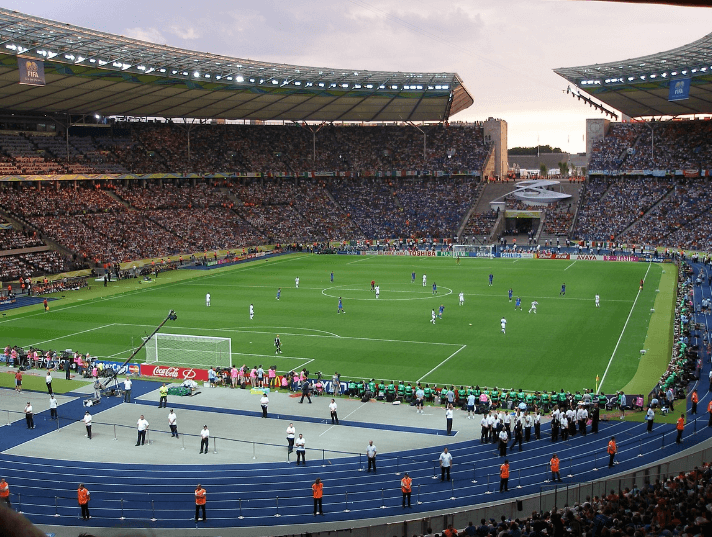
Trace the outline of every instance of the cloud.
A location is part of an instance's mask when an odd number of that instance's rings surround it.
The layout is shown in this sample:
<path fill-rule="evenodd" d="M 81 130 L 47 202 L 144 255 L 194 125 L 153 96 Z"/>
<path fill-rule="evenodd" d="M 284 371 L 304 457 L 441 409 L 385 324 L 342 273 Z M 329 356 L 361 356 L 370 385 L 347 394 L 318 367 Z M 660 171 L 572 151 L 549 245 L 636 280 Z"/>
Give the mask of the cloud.
<path fill-rule="evenodd" d="M 177 36 L 182 39 L 191 40 L 199 39 L 201 36 L 200 32 L 193 27 L 185 27 L 176 25 L 172 25 L 167 29 L 170 33 Z"/>
<path fill-rule="evenodd" d="M 165 44 L 167 41 L 163 34 L 157 29 L 153 27 L 145 28 L 135 27 L 137 28 L 129 28 L 124 30 L 123 35 L 140 40 L 160 44 Z"/>

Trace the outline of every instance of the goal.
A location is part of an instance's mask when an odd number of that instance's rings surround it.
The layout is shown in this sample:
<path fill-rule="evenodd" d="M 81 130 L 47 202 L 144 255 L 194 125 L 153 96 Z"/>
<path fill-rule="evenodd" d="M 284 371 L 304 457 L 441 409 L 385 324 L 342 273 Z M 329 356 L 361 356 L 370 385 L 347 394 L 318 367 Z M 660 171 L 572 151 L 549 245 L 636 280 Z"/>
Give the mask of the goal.
<path fill-rule="evenodd" d="M 494 258 L 494 245 L 453 245 L 453 257 L 457 258 L 466 257 Z"/>
<path fill-rule="evenodd" d="M 162 333 L 158 332 L 146 343 L 146 363 L 159 363 L 165 365 L 176 365 L 193 367 L 198 366 L 210 367 L 214 366 L 221 367 L 231 367 L 231 339 L 222 337 L 197 336 Z"/>

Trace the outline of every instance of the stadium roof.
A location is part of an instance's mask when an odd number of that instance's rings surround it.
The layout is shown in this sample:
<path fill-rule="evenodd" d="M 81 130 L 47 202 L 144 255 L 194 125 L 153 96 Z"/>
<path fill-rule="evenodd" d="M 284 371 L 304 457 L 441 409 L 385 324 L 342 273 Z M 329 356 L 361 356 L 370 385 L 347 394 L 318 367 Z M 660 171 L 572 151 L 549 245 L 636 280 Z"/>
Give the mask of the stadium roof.
<path fill-rule="evenodd" d="M 32 16 L 0 8 L 0 109 L 12 111 L 155 117 L 173 117 L 313 121 L 442 121 L 473 104 L 473 100 L 456 73 L 418 73 L 326 68 L 269 63 L 198 52 L 141 41 Z M 44 61 L 46 86 L 19 85 L 18 57 Z"/>
<path fill-rule="evenodd" d="M 712 33 L 692 43 L 665 52 L 621 61 L 577 67 L 553 69 L 555 72 L 588 94 L 631 117 L 654 116 L 671 116 L 712 113 Z M 668 99 L 670 87 L 673 82 L 690 78 L 689 99 L 670 102 Z"/>

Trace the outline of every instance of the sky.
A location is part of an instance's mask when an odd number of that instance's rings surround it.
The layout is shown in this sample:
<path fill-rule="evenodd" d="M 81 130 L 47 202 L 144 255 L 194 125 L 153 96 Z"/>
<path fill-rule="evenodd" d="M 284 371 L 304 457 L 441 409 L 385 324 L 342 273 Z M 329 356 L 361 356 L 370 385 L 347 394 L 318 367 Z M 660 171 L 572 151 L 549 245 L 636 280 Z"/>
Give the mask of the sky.
<path fill-rule="evenodd" d="M 451 117 L 451 121 L 478 121 L 492 117 L 504 119 L 508 125 L 509 147 L 551 145 L 573 153 L 585 151 L 585 119 L 603 116 L 565 93 L 568 83 L 551 69 L 621 60 L 675 48 L 705 36 L 712 27 L 712 9 L 588 1 L 554 0 L 271 0 L 252 1 L 238 0 L 124 0 L 117 2 L 90 0 L 4 0 L 3 7 L 37 16 L 171 46 L 261 61 L 360 70 L 457 72 L 475 101 L 470 108 Z"/>

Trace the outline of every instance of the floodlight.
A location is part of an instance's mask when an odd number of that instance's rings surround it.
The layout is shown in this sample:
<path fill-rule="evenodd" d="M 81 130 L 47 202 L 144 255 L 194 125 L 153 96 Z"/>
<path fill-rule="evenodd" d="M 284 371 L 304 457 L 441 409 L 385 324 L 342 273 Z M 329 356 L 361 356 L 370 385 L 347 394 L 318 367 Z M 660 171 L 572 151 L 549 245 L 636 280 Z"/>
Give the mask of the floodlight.
<path fill-rule="evenodd" d="M 193 76 L 197 78 L 198 77 L 200 77 L 200 73 L 196 71 L 196 72 L 193 73 Z"/>
<path fill-rule="evenodd" d="M 244 82 L 244 77 L 240 75 L 239 75 L 234 79 L 239 83 Z"/>

